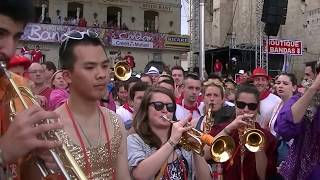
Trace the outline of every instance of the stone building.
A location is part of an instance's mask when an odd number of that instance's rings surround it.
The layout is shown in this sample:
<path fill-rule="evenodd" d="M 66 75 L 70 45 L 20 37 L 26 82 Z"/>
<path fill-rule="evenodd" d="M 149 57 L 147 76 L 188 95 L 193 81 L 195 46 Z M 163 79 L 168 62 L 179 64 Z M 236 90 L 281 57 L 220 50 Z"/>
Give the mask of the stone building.
<path fill-rule="evenodd" d="M 25 30 L 25 34 L 22 38 L 21 46 L 27 46 L 32 49 L 38 44 L 46 60 L 52 61 L 58 64 L 58 52 L 60 44 L 63 39 L 63 34 L 68 31 L 73 30 L 77 30 L 84 31 L 89 30 L 97 32 L 106 45 L 106 51 L 110 58 L 113 59 L 126 56 L 129 51 L 136 61 L 136 66 L 135 71 L 142 71 L 145 65 L 150 61 L 162 61 L 171 66 L 181 63 L 181 54 L 189 51 L 190 42 L 189 37 L 180 35 L 181 17 L 181 5 L 180 0 L 34 0 L 35 9 L 37 16 L 34 23 L 28 24 Z M 50 17 L 51 23 L 44 21 L 46 14 Z M 80 26 L 79 21 L 84 22 Z"/>
<path fill-rule="evenodd" d="M 241 44 L 250 49 L 251 47 L 255 46 L 257 36 L 257 32 L 256 28 L 257 22 L 256 14 L 257 0 L 215 0 L 211 1 L 206 1 L 206 4 L 213 8 L 206 8 L 205 23 L 206 21 L 206 29 L 205 40 L 206 50 L 223 48 L 228 46 L 233 43 L 237 45 Z M 274 38 L 294 40 L 298 40 L 302 41 L 303 47 L 303 56 L 286 56 L 291 66 L 291 71 L 295 73 L 300 79 L 303 75 L 305 63 L 314 62 L 318 60 L 320 56 L 320 0 L 288 0 L 286 24 L 281 26 L 277 37 L 272 37 Z M 269 61 L 269 70 L 280 72 L 284 58 L 277 58 L 276 62 Z M 274 68 L 270 68 L 270 64 L 276 64 Z"/>

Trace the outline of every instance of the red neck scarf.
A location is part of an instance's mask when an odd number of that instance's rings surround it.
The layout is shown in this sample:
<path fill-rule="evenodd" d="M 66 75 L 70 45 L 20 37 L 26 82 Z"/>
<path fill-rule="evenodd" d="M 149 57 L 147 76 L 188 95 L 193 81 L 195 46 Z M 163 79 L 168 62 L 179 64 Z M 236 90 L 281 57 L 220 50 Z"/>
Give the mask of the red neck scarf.
<path fill-rule="evenodd" d="M 259 101 L 260 99 L 260 101 L 266 98 L 266 96 L 267 98 L 270 93 L 270 91 L 264 90 L 264 91 L 260 93 Z"/>
<path fill-rule="evenodd" d="M 133 110 L 128 103 L 126 103 L 123 105 L 123 109 L 124 108 L 130 112 L 131 113 L 133 113 Z"/>

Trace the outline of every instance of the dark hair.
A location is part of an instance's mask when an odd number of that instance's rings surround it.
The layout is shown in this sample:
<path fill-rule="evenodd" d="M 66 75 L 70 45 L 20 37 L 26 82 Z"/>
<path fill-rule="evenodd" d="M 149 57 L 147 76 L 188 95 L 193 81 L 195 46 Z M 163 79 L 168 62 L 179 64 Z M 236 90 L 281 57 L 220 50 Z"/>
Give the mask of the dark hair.
<path fill-rule="evenodd" d="M 215 74 L 212 74 L 208 76 L 208 79 L 218 79 L 222 84 L 223 82 L 223 81 L 221 77 Z"/>
<path fill-rule="evenodd" d="M 55 73 L 57 70 L 57 69 L 54 63 L 50 61 L 46 61 L 42 63 L 41 64 L 46 66 L 46 69 L 50 71 L 53 70 Z"/>
<path fill-rule="evenodd" d="M 160 79 L 162 77 L 166 79 L 174 81 L 173 77 L 170 75 L 166 74 L 162 74 L 161 76 L 160 74 Z"/>
<path fill-rule="evenodd" d="M 165 79 L 157 83 L 159 86 L 161 83 L 165 83 L 170 85 L 174 87 L 172 88 L 175 88 L 175 85 L 174 80 L 169 79 Z"/>
<path fill-rule="evenodd" d="M 315 65 L 314 65 L 311 63 L 306 63 L 305 67 L 310 67 L 313 73 L 316 74 L 316 70 Z"/>
<path fill-rule="evenodd" d="M 238 86 L 237 89 L 237 90 L 235 94 L 235 100 L 237 101 L 241 93 L 246 93 L 253 94 L 255 97 L 258 103 L 259 103 L 259 94 L 260 94 L 258 90 L 254 85 L 250 84 L 242 84 Z"/>
<path fill-rule="evenodd" d="M 279 74 L 277 77 L 278 80 L 279 76 L 283 75 L 288 77 L 290 80 L 293 86 L 297 85 L 297 79 L 295 75 L 291 73 L 287 73 L 286 72 Z"/>
<path fill-rule="evenodd" d="M 185 77 L 184 79 L 186 80 L 187 79 L 200 80 L 199 76 L 197 74 L 193 73 L 188 73 Z"/>
<path fill-rule="evenodd" d="M 174 70 L 181 70 L 184 75 L 184 69 L 180 66 L 175 66 L 171 68 L 171 72 Z"/>
<path fill-rule="evenodd" d="M 21 22 L 25 24 L 32 20 L 34 16 L 34 8 L 32 2 L 32 0 L 1 0 L 0 5 L 0 14 L 9 17 L 15 21 Z"/>
<path fill-rule="evenodd" d="M 135 97 L 135 93 L 138 91 L 146 91 L 149 87 L 149 85 L 145 82 L 139 81 L 141 82 L 138 82 L 132 86 L 132 88 L 130 90 L 129 96 L 131 101 L 133 101 L 134 97 Z"/>
<path fill-rule="evenodd" d="M 122 81 L 115 81 L 115 89 L 114 87 L 115 93 L 118 93 L 121 87 L 125 87 L 123 88 L 128 91 L 128 87 L 126 83 Z"/>
<path fill-rule="evenodd" d="M 104 46 L 102 42 L 99 38 L 95 37 L 91 37 L 85 34 L 83 38 L 81 39 L 77 39 L 67 38 L 61 45 L 59 51 L 59 59 L 61 66 L 62 69 L 73 70 L 76 58 L 74 54 L 74 50 L 75 46 L 80 45 L 86 45 L 101 46 L 104 51 Z"/>
<path fill-rule="evenodd" d="M 144 98 L 142 99 L 140 107 L 133 121 L 133 126 L 135 130 L 136 133 L 142 138 L 145 143 L 152 147 L 154 147 L 158 149 L 160 148 L 162 144 L 160 139 L 152 130 L 149 125 L 149 117 L 148 112 L 149 104 L 153 94 L 156 93 L 161 93 L 169 96 L 173 103 L 175 104 L 175 98 L 173 92 L 163 87 L 150 87 L 145 94 Z M 171 129 L 172 127 L 171 126 L 168 132 L 168 137 L 170 137 L 171 133 Z M 175 113 L 174 112 L 173 119 L 175 122 L 176 120 Z"/>

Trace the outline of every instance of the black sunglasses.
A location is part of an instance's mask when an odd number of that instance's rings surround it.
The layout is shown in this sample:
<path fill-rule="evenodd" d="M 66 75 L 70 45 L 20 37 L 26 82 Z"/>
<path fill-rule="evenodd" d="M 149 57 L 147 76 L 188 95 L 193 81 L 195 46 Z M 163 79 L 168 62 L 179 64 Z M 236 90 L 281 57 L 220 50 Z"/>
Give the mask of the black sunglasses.
<path fill-rule="evenodd" d="M 83 32 L 75 30 L 71 30 L 73 31 L 70 31 L 64 34 L 64 36 L 67 38 L 62 42 L 65 42 L 64 46 L 63 51 L 64 52 L 69 41 L 69 39 L 77 40 L 81 40 L 84 39 L 85 36 L 87 36 L 91 38 L 98 38 L 98 33 L 97 33 L 93 31 L 88 30 Z"/>
<path fill-rule="evenodd" d="M 248 109 L 252 111 L 256 110 L 258 106 L 258 103 L 247 103 L 240 101 L 236 101 L 236 107 L 240 109 L 244 109 L 247 105 L 248 107 Z"/>
<path fill-rule="evenodd" d="M 176 107 L 174 103 L 166 103 L 166 104 L 162 102 L 158 101 L 154 102 L 150 102 L 149 105 L 153 104 L 152 105 L 154 106 L 155 110 L 159 111 L 164 110 L 162 109 L 166 106 L 167 111 L 172 113 L 175 112 Z"/>

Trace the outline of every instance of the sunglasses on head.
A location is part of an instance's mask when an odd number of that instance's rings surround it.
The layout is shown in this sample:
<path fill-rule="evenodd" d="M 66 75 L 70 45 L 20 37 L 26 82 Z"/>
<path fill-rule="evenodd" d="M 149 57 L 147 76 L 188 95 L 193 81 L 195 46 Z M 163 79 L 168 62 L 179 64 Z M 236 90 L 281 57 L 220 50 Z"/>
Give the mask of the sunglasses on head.
<path fill-rule="evenodd" d="M 159 111 L 164 110 L 162 109 L 166 106 L 167 111 L 172 113 L 175 112 L 175 108 L 176 108 L 174 103 L 165 103 L 158 101 L 154 102 L 150 102 L 149 105 L 151 105 L 152 104 L 155 109 L 155 110 Z"/>
<path fill-rule="evenodd" d="M 258 103 L 247 103 L 240 101 L 236 101 L 236 107 L 240 109 L 244 109 L 247 105 L 248 107 L 248 109 L 252 111 L 256 110 L 258 106 Z"/>
<path fill-rule="evenodd" d="M 83 32 L 75 30 L 71 30 L 73 31 L 70 31 L 64 34 L 64 36 L 67 38 L 62 42 L 65 42 L 64 46 L 63 51 L 64 52 L 69 41 L 69 39 L 76 40 L 80 40 L 84 39 L 85 36 L 87 36 L 91 38 L 98 38 L 98 34 L 96 32 L 88 30 Z"/>

